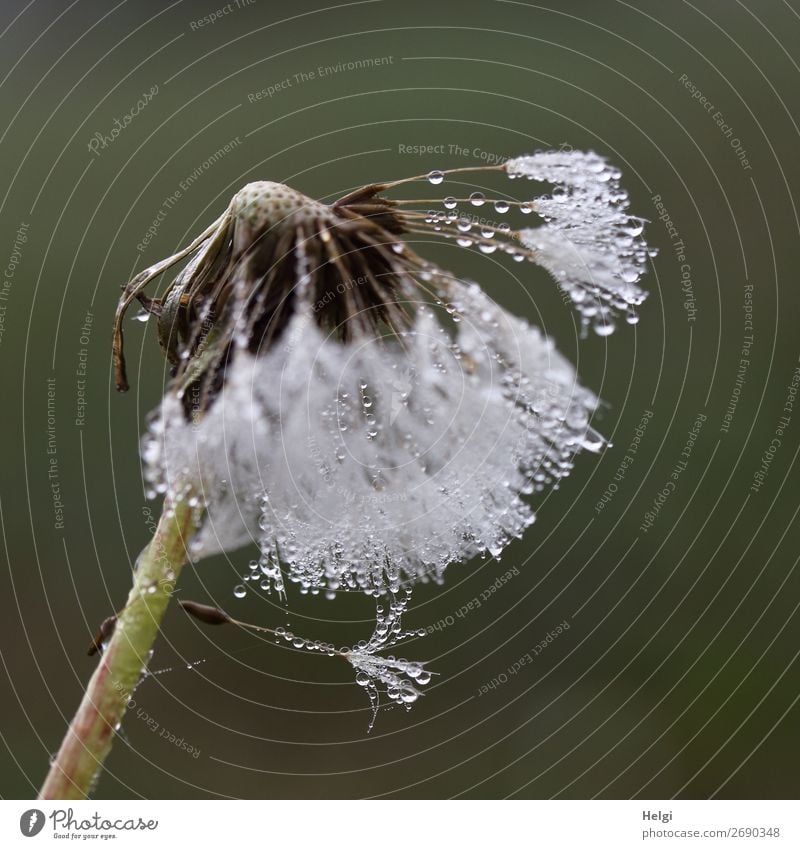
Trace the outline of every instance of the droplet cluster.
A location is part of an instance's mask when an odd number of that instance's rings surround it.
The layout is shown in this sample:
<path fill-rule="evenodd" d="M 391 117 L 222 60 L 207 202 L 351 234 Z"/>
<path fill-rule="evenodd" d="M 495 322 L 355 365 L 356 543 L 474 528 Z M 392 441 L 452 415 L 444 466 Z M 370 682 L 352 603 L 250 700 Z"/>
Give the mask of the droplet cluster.
<path fill-rule="evenodd" d="M 654 254 L 642 237 L 644 221 L 628 214 L 628 193 L 619 186 L 620 171 L 594 152 L 568 151 L 546 151 L 509 160 L 504 164 L 508 175 L 553 184 L 552 193 L 534 198 L 533 208 L 545 222 L 542 226 L 519 231 L 520 242 L 535 252 L 534 260 L 548 270 L 559 286 L 571 299 L 579 311 L 585 327 L 591 324 L 599 335 L 608 335 L 614 331 L 616 312 L 622 311 L 631 325 L 638 320 L 635 309 L 647 295 L 637 284 L 644 272 L 648 257 Z"/>
<path fill-rule="evenodd" d="M 605 444 L 589 424 L 598 400 L 578 384 L 573 368 L 535 327 L 503 310 L 476 285 L 429 272 L 425 300 L 419 292 L 413 325 L 398 341 L 366 335 L 346 344 L 324 334 L 306 311 L 295 314 L 281 344 L 258 358 L 241 351 L 229 371 L 219 398 L 199 423 L 186 423 L 178 400 L 168 394 L 146 437 L 143 451 L 150 483 L 160 492 L 188 478 L 204 496 L 206 512 L 191 547 L 198 557 L 257 541 L 262 553 L 247 577 L 269 591 L 284 592 L 284 579 L 309 593 L 358 591 L 377 596 L 420 581 L 441 580 L 447 565 L 479 555 L 499 557 L 510 540 L 520 537 L 535 517 L 524 496 L 556 484 L 572 470 L 574 454 L 582 450 L 599 451 Z"/>
<path fill-rule="evenodd" d="M 361 642 L 344 654 L 356 671 L 356 683 L 364 688 L 370 700 L 373 713 L 370 729 L 373 725 L 383 696 L 409 710 L 422 693 L 419 688 L 431 682 L 431 674 L 422 663 L 390 655 L 382 656 L 377 653 L 391 648 L 402 640 L 424 635 L 425 631 L 403 631 L 402 617 L 406 610 L 411 596 L 410 589 L 401 595 L 390 594 L 388 606 L 378 605 L 376 609 L 376 625 L 370 640 Z"/>

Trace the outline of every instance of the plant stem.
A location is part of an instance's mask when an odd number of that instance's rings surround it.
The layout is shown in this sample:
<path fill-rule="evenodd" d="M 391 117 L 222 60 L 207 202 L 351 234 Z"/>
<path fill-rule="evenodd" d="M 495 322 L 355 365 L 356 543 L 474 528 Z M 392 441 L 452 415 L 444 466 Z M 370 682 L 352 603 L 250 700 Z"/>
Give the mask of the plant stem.
<path fill-rule="evenodd" d="M 153 538 L 138 557 L 133 586 L 126 604 L 119 616 L 113 634 L 87 687 L 81 702 L 41 789 L 39 799 L 87 799 L 95 778 L 111 748 L 115 732 L 119 727 L 131 697 L 146 667 L 161 621 L 186 558 L 186 547 L 195 527 L 198 509 L 189 506 L 188 494 L 179 499 L 166 498 L 160 519 Z"/>

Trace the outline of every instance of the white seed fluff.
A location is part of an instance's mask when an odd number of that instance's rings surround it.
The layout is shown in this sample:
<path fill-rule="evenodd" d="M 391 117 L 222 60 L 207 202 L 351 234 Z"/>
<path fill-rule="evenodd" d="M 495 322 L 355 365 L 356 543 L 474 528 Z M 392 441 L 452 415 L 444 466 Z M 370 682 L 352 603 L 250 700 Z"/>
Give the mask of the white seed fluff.
<path fill-rule="evenodd" d="M 533 208 L 546 222 L 540 227 L 520 231 L 520 241 L 535 252 L 535 261 L 548 270 L 564 292 L 568 294 L 586 321 L 594 320 L 596 330 L 604 335 L 613 330 L 612 315 L 617 308 L 631 310 L 645 299 L 646 293 L 636 285 L 644 272 L 649 250 L 642 237 L 643 220 L 627 214 L 628 195 L 619 185 L 620 172 L 595 153 L 576 151 L 547 151 L 506 161 L 505 168 L 509 175 L 554 184 L 553 193 L 534 198 Z"/>
<path fill-rule="evenodd" d="M 288 578 L 306 589 L 358 589 L 374 595 L 422 580 L 439 580 L 448 564 L 485 552 L 497 555 L 535 519 L 523 496 L 558 480 L 571 470 L 573 455 L 581 449 L 599 450 L 604 444 L 588 424 L 598 400 L 578 384 L 572 366 L 537 329 L 499 307 L 477 285 L 448 280 L 449 301 L 444 307 L 418 303 L 414 320 L 401 342 L 365 335 L 345 344 L 324 335 L 314 321 L 310 303 L 297 310 L 279 343 L 260 357 L 238 350 L 219 397 L 200 422 L 187 422 L 176 396 L 167 394 L 143 443 L 149 482 L 160 492 L 192 481 L 207 506 L 205 517 L 193 544 L 195 555 L 203 556 L 257 541 L 266 560 L 280 559 L 288 569 Z"/>

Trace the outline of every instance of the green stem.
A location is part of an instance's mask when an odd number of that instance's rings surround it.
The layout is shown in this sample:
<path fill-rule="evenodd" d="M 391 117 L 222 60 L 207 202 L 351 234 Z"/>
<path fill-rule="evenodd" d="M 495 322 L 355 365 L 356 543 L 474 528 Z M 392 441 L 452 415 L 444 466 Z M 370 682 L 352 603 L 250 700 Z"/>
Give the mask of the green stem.
<path fill-rule="evenodd" d="M 154 536 L 138 558 L 133 585 L 124 609 L 119 615 L 113 634 L 89 683 L 79 706 L 40 792 L 39 798 L 64 800 L 87 798 L 97 774 L 110 751 L 116 730 L 120 725 L 130 699 L 146 667 L 161 621 L 186 558 L 186 546 L 195 528 L 197 509 L 190 506 L 187 494 L 180 500 L 166 499 Z"/>

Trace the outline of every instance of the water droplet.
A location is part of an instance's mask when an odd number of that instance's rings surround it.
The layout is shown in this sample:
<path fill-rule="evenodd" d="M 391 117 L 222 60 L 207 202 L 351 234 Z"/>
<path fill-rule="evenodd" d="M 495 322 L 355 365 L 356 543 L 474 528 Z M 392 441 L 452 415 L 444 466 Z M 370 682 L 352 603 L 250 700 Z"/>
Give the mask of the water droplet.
<path fill-rule="evenodd" d="M 477 191 L 470 194 L 469 199 L 470 203 L 474 206 L 479 207 L 484 205 L 486 199 L 482 192 Z"/>
<path fill-rule="evenodd" d="M 428 181 L 433 185 L 438 185 L 442 183 L 444 179 L 444 175 L 441 171 L 437 170 L 432 170 L 427 176 Z"/>
<path fill-rule="evenodd" d="M 503 214 L 509 211 L 510 205 L 507 201 L 503 200 L 499 200 L 494 203 L 494 208 L 497 213 Z"/>
<path fill-rule="evenodd" d="M 247 592 L 246 587 L 241 584 L 234 587 L 233 593 L 236 598 L 244 598 Z"/>
<path fill-rule="evenodd" d="M 607 317 L 602 317 L 593 323 L 593 329 L 596 335 L 603 337 L 611 336 L 616 328 L 614 322 Z"/>
<path fill-rule="evenodd" d="M 453 209 L 457 206 L 457 202 L 455 198 L 451 196 L 447 196 L 443 201 L 443 205 L 448 209 Z"/>
<path fill-rule="evenodd" d="M 586 431 L 581 442 L 583 448 L 593 453 L 599 453 L 606 443 L 602 436 L 596 432 L 593 428 L 589 427 Z"/>
<path fill-rule="evenodd" d="M 624 228 L 624 232 L 628 235 L 634 237 L 641 235 L 643 231 L 644 227 L 642 222 L 632 219 L 628 226 Z"/>

